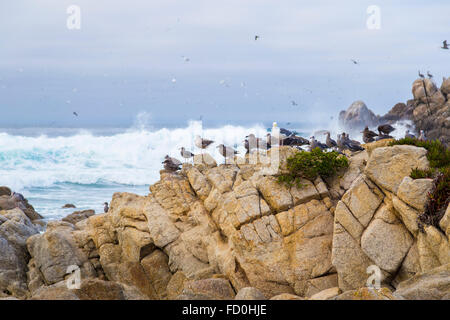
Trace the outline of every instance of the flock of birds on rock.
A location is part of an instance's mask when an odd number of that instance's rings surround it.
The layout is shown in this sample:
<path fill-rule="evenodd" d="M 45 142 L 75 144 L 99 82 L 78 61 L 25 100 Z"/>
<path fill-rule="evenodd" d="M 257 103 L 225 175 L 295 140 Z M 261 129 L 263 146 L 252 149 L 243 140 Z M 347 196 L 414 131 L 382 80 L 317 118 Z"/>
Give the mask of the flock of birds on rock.
<path fill-rule="evenodd" d="M 329 131 L 324 132 L 326 136 L 325 143 L 320 142 L 312 135 L 309 140 L 297 135 L 297 132 L 282 128 L 278 128 L 277 123 L 274 122 L 271 132 L 267 133 L 265 139 L 257 137 L 252 133 L 245 137 L 243 144 L 247 154 L 254 151 L 268 151 L 273 145 L 288 146 L 300 149 L 303 146 L 308 146 L 309 151 L 318 148 L 322 150 L 333 150 L 342 153 L 346 150 L 353 152 L 363 151 L 364 149 L 359 141 L 350 139 L 349 133 L 343 132 L 337 135 L 337 140 L 333 140 Z M 364 144 L 385 139 L 392 139 L 391 133 L 396 129 L 389 124 L 384 124 L 377 127 L 378 134 L 372 131 L 366 126 L 362 132 Z M 165 171 L 178 171 L 182 165 L 181 161 L 166 154 L 163 163 Z M 216 145 L 216 147 L 221 155 L 225 158 L 225 165 L 227 159 L 240 153 L 236 150 L 223 144 Z M 205 139 L 197 135 L 194 141 L 195 146 L 203 151 L 216 141 Z M 186 160 L 193 158 L 195 154 L 181 146 L 180 151 L 181 157 Z M 423 130 L 420 130 L 419 140 L 425 141 L 426 138 Z M 417 138 L 407 130 L 405 134 L 405 138 Z"/>

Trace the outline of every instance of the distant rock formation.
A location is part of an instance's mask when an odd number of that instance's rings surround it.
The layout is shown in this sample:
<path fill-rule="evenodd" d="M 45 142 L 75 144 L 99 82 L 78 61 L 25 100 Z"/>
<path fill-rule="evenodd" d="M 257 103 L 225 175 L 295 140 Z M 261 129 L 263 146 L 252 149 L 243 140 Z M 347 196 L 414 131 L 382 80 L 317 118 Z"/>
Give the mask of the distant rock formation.
<path fill-rule="evenodd" d="M 344 128 L 348 130 L 364 128 L 365 126 L 374 127 L 384 123 L 392 124 L 398 121 L 405 120 L 411 120 L 415 126 L 416 134 L 423 129 L 428 139 L 438 139 L 443 143 L 448 146 L 450 145 L 450 78 L 444 78 L 440 90 L 431 79 L 418 79 L 413 82 L 412 89 L 413 99 L 409 100 L 405 103 L 398 103 L 386 114 L 382 116 L 375 115 L 362 101 L 356 101 L 345 111 L 341 111 L 339 115 L 340 125 Z"/>
<path fill-rule="evenodd" d="M 379 119 L 366 105 L 363 101 L 354 101 L 346 111 L 341 111 L 339 115 L 339 121 L 341 126 L 351 130 L 355 130 L 364 129 L 365 126 L 370 126 L 370 127 L 378 125 Z"/>

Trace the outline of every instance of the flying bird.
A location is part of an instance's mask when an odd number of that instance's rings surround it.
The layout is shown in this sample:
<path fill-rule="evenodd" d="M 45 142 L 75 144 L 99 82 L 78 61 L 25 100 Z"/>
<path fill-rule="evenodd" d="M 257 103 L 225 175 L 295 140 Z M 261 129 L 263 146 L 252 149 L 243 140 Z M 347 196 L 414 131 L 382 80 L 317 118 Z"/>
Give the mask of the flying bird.
<path fill-rule="evenodd" d="M 447 40 L 444 40 L 443 43 L 443 47 L 440 48 L 445 49 L 449 50 L 447 49 L 449 49 L 447 42 Z"/>
<path fill-rule="evenodd" d="M 359 63 L 355 60 L 351 59 L 351 61 L 354 62 L 352 63 L 356 65 Z"/>
<path fill-rule="evenodd" d="M 73 112 L 73 116 L 74 115 L 78 117 L 78 116 L 77 112 Z"/>
<path fill-rule="evenodd" d="M 298 106 L 298 104 L 293 100 L 292 99 L 291 104 L 294 106 Z"/>
<path fill-rule="evenodd" d="M 255 40 L 255 41 L 259 39 L 259 36 L 257 35 L 256 34 L 254 38 Z"/>

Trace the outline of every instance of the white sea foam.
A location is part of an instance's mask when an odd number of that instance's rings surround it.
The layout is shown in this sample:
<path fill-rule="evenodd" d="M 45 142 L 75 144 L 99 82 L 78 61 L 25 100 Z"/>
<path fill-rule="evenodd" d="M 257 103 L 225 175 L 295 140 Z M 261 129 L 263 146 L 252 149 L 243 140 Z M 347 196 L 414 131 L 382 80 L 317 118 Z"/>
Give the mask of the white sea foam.
<path fill-rule="evenodd" d="M 12 135 L 5 133 L 0 133 L 0 185 L 7 185 L 18 191 L 28 187 L 47 187 L 60 183 L 92 184 L 109 183 L 132 185 L 146 185 L 155 182 L 159 177 L 159 171 L 162 167 L 161 163 L 166 154 L 180 159 L 179 149 L 182 145 L 194 152 L 200 152 L 194 145 L 194 137 L 198 134 L 206 138 L 235 147 L 243 153 L 242 139 L 251 132 L 263 136 L 267 130 L 260 125 L 246 127 L 229 125 L 219 128 L 203 129 L 200 121 L 190 121 L 186 127 L 171 129 L 164 128 L 156 130 L 149 129 L 142 122 L 145 116 L 140 115 L 135 128 L 111 135 L 95 135 L 86 130 L 81 131 L 74 135 L 51 137 L 44 135 L 35 137 Z M 223 161 L 215 148 L 211 146 L 208 150 L 218 161 Z"/>

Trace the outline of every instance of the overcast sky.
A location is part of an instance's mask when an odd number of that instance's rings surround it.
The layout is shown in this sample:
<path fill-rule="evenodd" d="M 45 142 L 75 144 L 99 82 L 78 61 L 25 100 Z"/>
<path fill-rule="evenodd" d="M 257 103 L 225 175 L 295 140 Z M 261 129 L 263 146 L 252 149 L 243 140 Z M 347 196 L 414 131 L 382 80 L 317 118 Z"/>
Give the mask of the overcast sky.
<path fill-rule="evenodd" d="M 439 86 L 443 76 L 450 76 L 450 50 L 439 49 L 444 39 L 450 40 L 450 2 L 446 0 L 401 1 L 355 0 L 338 2 L 334 0 L 311 1 L 289 0 L 153 0 L 149 1 L 135 0 L 16 0 L 0 2 L 0 126 L 129 126 L 139 112 L 147 111 L 153 124 L 182 123 L 187 119 L 198 119 L 201 115 L 206 121 L 235 122 L 291 121 L 295 122 L 326 121 L 356 100 L 363 100 L 375 113 L 384 114 L 397 102 L 404 102 L 411 98 L 411 84 L 416 79 L 418 70 L 431 71 Z M 381 30 L 372 30 L 367 28 L 367 7 L 377 5 L 381 10 Z M 66 23 L 69 16 L 66 11 L 71 4 L 81 8 L 81 30 L 69 30 Z M 351 59 L 358 60 L 358 65 L 352 64 Z M 79 117 L 71 115 L 75 110 Z"/>

